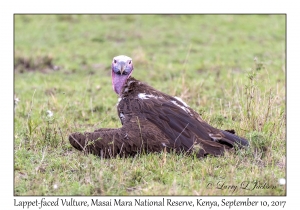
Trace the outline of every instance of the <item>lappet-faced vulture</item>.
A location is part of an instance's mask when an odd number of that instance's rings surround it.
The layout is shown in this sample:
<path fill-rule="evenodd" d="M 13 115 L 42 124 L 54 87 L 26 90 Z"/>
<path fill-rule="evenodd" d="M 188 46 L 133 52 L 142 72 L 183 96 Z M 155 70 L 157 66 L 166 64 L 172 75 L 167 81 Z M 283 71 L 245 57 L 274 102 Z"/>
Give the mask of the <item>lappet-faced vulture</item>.
<path fill-rule="evenodd" d="M 199 157 L 204 157 L 209 154 L 216 156 L 222 155 L 224 151 L 248 146 L 248 141 L 241 137 L 235 135 L 233 131 L 227 131 L 214 128 L 203 120 L 200 115 L 179 98 L 168 95 L 157 90 L 141 81 L 137 80 L 131 76 L 134 68 L 132 59 L 127 56 L 121 55 L 113 58 L 111 66 L 112 83 L 114 91 L 119 95 L 119 101 L 117 107 L 118 115 L 122 124 L 121 128 L 102 128 L 92 132 L 78 133 L 73 133 L 69 135 L 69 141 L 76 149 L 97 155 L 107 158 L 118 156 L 125 157 L 134 155 L 139 153 L 160 152 L 163 150 L 168 151 L 182 152 L 190 154 L 192 153 Z"/>

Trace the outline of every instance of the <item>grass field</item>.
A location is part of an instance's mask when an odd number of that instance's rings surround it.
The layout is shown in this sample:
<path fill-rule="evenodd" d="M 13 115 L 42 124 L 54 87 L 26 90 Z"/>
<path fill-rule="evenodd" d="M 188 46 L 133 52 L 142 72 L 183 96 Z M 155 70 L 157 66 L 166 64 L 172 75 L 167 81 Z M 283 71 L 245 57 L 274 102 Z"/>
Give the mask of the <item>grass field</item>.
<path fill-rule="evenodd" d="M 14 19 L 15 36 L 14 83 L 16 100 L 14 119 L 14 195 L 286 195 L 285 185 L 280 185 L 278 180 L 286 177 L 286 157 L 285 52 L 285 15 L 15 15 Z M 209 123 L 221 129 L 235 129 L 236 133 L 249 139 L 251 145 L 249 149 L 226 154 L 222 157 L 209 157 L 204 159 L 174 154 L 142 154 L 132 158 L 101 159 L 92 155 L 85 155 L 72 148 L 68 141 L 68 134 L 77 131 L 92 131 L 98 128 L 121 126 L 116 110 L 117 96 L 112 89 L 110 74 L 111 59 L 120 53 L 132 57 L 135 66 L 134 77 L 144 81 L 162 92 L 181 97 Z"/>

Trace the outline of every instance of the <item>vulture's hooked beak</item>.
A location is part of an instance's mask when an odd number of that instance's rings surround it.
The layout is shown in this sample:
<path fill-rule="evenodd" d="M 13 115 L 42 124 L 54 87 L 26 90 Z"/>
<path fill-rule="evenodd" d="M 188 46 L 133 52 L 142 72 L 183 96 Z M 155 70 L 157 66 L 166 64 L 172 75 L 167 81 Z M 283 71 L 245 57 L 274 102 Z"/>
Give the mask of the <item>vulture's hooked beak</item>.
<path fill-rule="evenodd" d="M 121 76 L 123 74 L 124 70 L 124 65 L 122 65 L 120 70 Z"/>
<path fill-rule="evenodd" d="M 125 69 L 125 64 L 126 63 L 122 62 L 119 64 L 120 73 L 122 76 Z"/>

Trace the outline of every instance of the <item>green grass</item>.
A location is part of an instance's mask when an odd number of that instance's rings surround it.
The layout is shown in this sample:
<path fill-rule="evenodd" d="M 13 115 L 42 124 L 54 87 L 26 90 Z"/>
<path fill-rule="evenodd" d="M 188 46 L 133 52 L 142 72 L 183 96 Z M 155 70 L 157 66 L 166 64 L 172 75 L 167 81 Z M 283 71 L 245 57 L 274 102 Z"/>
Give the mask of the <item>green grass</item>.
<path fill-rule="evenodd" d="M 20 100 L 15 108 L 14 125 L 14 158 L 15 178 L 14 191 L 15 195 L 286 195 L 285 186 L 278 183 L 278 178 L 286 178 L 286 166 L 285 45 L 285 15 L 15 15 L 15 94 Z M 209 157 L 204 159 L 174 154 L 141 154 L 133 158 L 121 159 L 104 159 L 91 155 L 85 155 L 72 148 L 68 141 L 68 134 L 77 131 L 90 131 L 102 127 L 121 127 L 116 112 L 117 95 L 113 91 L 111 86 L 110 69 L 111 59 L 120 53 L 132 57 L 135 65 L 134 77 L 144 81 L 163 92 L 181 97 L 209 123 L 221 129 L 235 129 L 236 133 L 249 139 L 251 146 L 248 150 L 241 150 L 234 153 L 227 153 L 222 157 Z M 241 183 L 249 182 L 249 189 L 256 181 L 262 184 L 266 183 L 273 188 L 248 190 L 240 188 Z M 54 113 L 53 118 L 46 115 L 48 109 Z M 239 186 L 234 191 L 228 186 Z"/>

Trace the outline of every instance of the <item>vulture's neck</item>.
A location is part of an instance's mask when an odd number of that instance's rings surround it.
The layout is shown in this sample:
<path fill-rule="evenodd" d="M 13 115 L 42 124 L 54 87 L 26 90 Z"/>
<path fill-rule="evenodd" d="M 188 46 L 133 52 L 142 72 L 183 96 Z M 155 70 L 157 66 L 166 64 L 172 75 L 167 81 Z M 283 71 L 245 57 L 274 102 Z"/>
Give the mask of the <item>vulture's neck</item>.
<path fill-rule="evenodd" d="M 121 92 L 120 97 L 125 97 L 135 91 L 137 91 L 138 87 L 141 83 L 141 82 L 137 80 L 133 77 L 129 77 L 125 83 L 123 87 Z"/>

